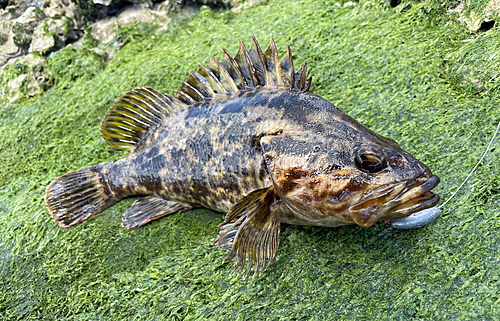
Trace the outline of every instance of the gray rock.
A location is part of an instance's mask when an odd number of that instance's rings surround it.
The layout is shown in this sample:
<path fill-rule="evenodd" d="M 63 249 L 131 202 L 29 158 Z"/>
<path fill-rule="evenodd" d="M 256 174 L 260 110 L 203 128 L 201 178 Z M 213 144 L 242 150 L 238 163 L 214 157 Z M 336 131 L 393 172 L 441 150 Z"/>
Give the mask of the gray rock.
<path fill-rule="evenodd" d="M 22 8 L 17 7 L 9 6 L 4 9 L 0 9 L 0 20 L 5 21 L 11 21 L 17 18 L 23 14 L 23 10 L 20 9 Z"/>
<path fill-rule="evenodd" d="M 99 46 L 106 44 L 112 41 L 116 36 L 115 28 L 117 19 L 116 17 L 111 17 L 97 22 L 92 26 L 92 30 L 91 34 L 93 38 L 95 38 L 98 42 Z"/>
<path fill-rule="evenodd" d="M 35 27 L 46 17 L 42 10 L 37 7 L 29 7 L 15 22 L 12 27 L 11 31 L 13 34 L 13 40 L 15 45 L 19 48 L 27 48 L 31 43 L 33 34 Z"/>
<path fill-rule="evenodd" d="M 0 46 L 2 46 L 8 42 L 10 33 L 12 28 L 13 22 L 6 20 L 0 20 Z M 2 51 L 0 52 L 4 52 L 6 51 Z"/>
<path fill-rule="evenodd" d="M 171 20 L 166 16 L 166 14 L 158 12 L 154 12 L 149 9 L 145 8 L 139 9 L 135 9 L 131 8 L 122 12 L 118 17 L 116 23 L 121 27 L 125 27 L 135 22 L 151 23 L 160 24 L 167 23 Z"/>
<path fill-rule="evenodd" d="M 73 22 L 74 28 L 80 29 L 84 29 L 86 26 L 86 22 L 84 18 L 80 15 L 78 6 L 75 3 L 66 1 L 58 0 L 48 0 L 48 5 L 43 10 L 47 17 L 58 18 L 56 17 L 64 16 L 70 18 Z"/>
<path fill-rule="evenodd" d="M 28 7 L 35 6 L 35 7 L 44 8 L 48 6 L 50 0 L 24 0 L 25 5 Z"/>
<path fill-rule="evenodd" d="M 92 1 L 96 4 L 100 4 L 105 6 L 109 6 L 113 1 L 114 0 L 94 0 Z"/>
<path fill-rule="evenodd" d="M 36 27 L 33 33 L 31 46 L 30 47 L 29 52 L 38 52 L 42 54 L 58 49 L 64 46 L 70 34 L 73 30 L 73 24 L 72 20 L 64 16 L 58 19 L 52 18 L 46 19 Z"/>
<path fill-rule="evenodd" d="M 13 38 L 15 36 L 12 32 L 12 27 L 14 23 L 11 21 L 0 21 L 0 66 L 6 63 L 9 58 L 9 56 L 14 55 L 21 50 L 15 45 Z"/>

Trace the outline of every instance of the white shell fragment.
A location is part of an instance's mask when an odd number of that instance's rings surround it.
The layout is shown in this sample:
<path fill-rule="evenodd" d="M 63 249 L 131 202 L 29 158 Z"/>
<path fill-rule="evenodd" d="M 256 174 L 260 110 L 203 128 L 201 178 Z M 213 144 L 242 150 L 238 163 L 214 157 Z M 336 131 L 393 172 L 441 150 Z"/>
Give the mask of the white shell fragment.
<path fill-rule="evenodd" d="M 441 210 L 437 207 L 431 207 L 433 208 L 426 209 L 412 214 L 406 217 L 397 219 L 390 220 L 391 227 L 398 229 L 413 229 L 422 227 L 432 222 L 438 218 L 441 214 Z"/>

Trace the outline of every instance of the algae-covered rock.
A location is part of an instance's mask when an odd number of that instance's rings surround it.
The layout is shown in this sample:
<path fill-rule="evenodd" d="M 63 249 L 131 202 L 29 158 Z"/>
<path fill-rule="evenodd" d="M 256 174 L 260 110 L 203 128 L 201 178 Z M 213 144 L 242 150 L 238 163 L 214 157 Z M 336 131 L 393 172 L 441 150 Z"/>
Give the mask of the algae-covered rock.
<path fill-rule="evenodd" d="M 20 48 L 27 48 L 31 44 L 32 38 L 33 33 L 35 28 L 45 17 L 44 12 L 37 7 L 29 7 L 16 21 L 12 26 L 13 40 L 15 45 Z"/>
<path fill-rule="evenodd" d="M 45 60 L 44 58 L 34 57 L 30 54 L 16 59 L 14 62 L 3 66 L 1 75 L 0 76 L 0 87 L 1 88 L 0 102 L 7 101 L 11 103 L 22 97 L 33 97 L 43 92 L 43 87 L 47 78 L 41 67 Z"/>
<path fill-rule="evenodd" d="M 483 23 L 491 22 L 500 17 L 500 0 L 484 0 L 482 1 L 473 1 L 461 2 L 457 7 L 450 11 L 450 13 L 459 12 L 460 16 L 459 15 L 458 21 L 466 24 L 471 31 L 478 31 L 482 27 Z"/>
<path fill-rule="evenodd" d="M 105 69 L 105 63 L 102 57 L 95 53 L 87 49 L 75 49 L 71 44 L 61 50 L 51 54 L 47 61 L 46 66 L 47 71 L 51 78 L 52 82 L 61 86 L 76 81 L 89 80 Z"/>
<path fill-rule="evenodd" d="M 64 16 L 57 19 L 55 18 L 48 18 L 43 21 L 36 27 L 33 33 L 32 42 L 30 48 L 30 52 L 39 52 L 40 54 L 44 54 L 50 51 L 63 47 L 68 39 L 71 37 L 73 30 L 73 24 L 72 20 Z"/>

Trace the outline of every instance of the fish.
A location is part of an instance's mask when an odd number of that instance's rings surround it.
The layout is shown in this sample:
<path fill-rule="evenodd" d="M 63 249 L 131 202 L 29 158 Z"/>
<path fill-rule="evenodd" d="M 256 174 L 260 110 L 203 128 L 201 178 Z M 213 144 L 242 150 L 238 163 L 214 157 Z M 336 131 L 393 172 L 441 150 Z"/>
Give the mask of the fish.
<path fill-rule="evenodd" d="M 250 51 L 240 40 L 238 53 L 233 57 L 224 48 L 221 62 L 212 56 L 207 67 L 198 64 L 198 72 L 189 71 L 189 76 L 174 97 L 146 86 L 135 88 L 121 96 L 106 114 L 100 128 L 104 140 L 112 149 L 130 152 L 118 161 L 94 165 L 68 173 L 56 179 L 46 188 L 45 201 L 53 219 L 62 227 L 74 226 L 129 196 L 141 196 L 123 215 L 122 226 L 133 230 L 165 216 L 201 207 L 227 213 L 214 244 L 229 253 L 224 262 L 235 259 L 232 273 L 261 275 L 275 258 L 279 247 L 281 224 L 306 225 L 332 227 L 354 224 L 368 228 L 378 221 L 404 218 L 434 207 L 439 202 L 439 196 L 430 191 L 441 181 L 429 168 L 403 149 L 392 139 L 381 136 L 347 115 L 328 101 L 310 92 L 312 77 L 307 78 L 307 61 L 295 72 L 290 45 L 281 60 L 273 38 L 265 53 L 253 36 Z"/>

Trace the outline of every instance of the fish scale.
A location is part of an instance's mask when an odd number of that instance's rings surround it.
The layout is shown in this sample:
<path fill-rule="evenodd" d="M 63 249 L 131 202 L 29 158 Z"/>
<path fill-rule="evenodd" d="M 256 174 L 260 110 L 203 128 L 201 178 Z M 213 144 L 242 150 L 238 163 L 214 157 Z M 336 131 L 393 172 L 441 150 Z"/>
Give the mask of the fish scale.
<path fill-rule="evenodd" d="M 47 189 L 45 200 L 54 220 L 64 227 L 76 225 L 128 196 L 143 195 L 124 213 L 122 226 L 131 229 L 138 228 L 161 217 L 203 206 L 227 214 L 215 243 L 219 248 L 230 251 L 225 261 L 235 259 L 234 272 L 261 274 L 275 258 L 279 245 L 281 223 L 333 227 L 350 224 L 368 227 L 380 220 L 398 219 L 434 206 L 440 198 L 430 191 L 440 182 L 428 167 L 400 148 L 396 142 L 373 132 L 322 98 L 309 92 L 312 78 L 307 78 L 306 63 L 295 73 L 290 46 L 280 61 L 274 39 L 264 53 L 256 40 L 252 37 L 252 47 L 248 51 L 242 42 L 235 58 L 225 51 L 221 62 L 211 56 L 208 67 L 199 65 L 198 72 L 190 71 L 188 79 L 174 97 L 147 87 L 136 88 L 124 94 L 107 113 L 101 126 L 104 139 L 113 149 L 131 151 L 128 155 L 115 162 L 95 165 L 66 174 L 53 181 Z"/>

